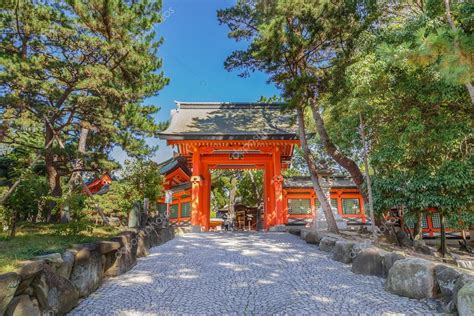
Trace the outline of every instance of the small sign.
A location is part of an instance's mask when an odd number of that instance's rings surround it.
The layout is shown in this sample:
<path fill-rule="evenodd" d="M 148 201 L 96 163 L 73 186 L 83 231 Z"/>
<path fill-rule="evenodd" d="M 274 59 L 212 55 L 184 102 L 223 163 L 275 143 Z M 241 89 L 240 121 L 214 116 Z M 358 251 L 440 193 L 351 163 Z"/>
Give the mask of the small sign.
<path fill-rule="evenodd" d="M 173 192 L 169 190 L 165 191 L 165 203 L 169 203 L 168 204 L 172 202 Z"/>

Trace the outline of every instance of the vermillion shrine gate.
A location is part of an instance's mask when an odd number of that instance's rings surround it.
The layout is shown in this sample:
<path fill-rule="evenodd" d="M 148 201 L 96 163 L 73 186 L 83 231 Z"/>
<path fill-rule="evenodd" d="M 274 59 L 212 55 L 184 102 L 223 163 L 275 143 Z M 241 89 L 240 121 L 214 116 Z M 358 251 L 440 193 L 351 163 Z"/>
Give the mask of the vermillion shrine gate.
<path fill-rule="evenodd" d="M 260 169 L 264 171 L 264 228 L 268 229 L 273 226 L 287 224 L 292 221 L 311 219 L 317 207 L 317 199 L 307 178 L 290 178 L 286 185 L 281 171 L 288 168 L 295 147 L 299 142 L 291 116 L 282 112 L 282 104 L 215 103 L 177 102 L 177 108 L 171 112 L 171 119 L 169 127 L 159 137 L 167 140 L 167 144 L 175 147 L 178 156 L 162 164 L 161 171 L 165 178 L 165 189 L 173 191 L 173 201 L 171 205 L 171 220 L 180 223 L 190 223 L 195 231 L 208 230 L 210 226 L 211 188 L 211 169 Z M 365 222 L 362 197 L 350 180 L 341 178 L 333 183 L 330 193 L 333 205 L 343 217 L 359 219 Z M 344 209 L 348 204 L 350 212 L 344 216 Z"/>

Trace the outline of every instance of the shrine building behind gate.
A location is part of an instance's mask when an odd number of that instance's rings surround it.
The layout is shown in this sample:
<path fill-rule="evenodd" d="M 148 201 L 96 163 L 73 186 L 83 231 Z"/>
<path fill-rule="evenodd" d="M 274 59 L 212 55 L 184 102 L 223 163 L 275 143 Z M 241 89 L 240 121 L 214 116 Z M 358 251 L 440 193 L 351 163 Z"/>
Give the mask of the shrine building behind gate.
<path fill-rule="evenodd" d="M 263 187 L 264 201 L 263 227 L 267 230 L 276 225 L 298 224 L 305 223 L 312 218 L 318 207 L 318 202 L 310 180 L 306 177 L 293 177 L 285 179 L 281 172 L 288 168 L 295 148 L 299 143 L 295 125 L 291 114 L 284 112 L 284 104 L 189 102 L 177 102 L 177 108 L 171 111 L 171 120 L 168 128 L 160 134 L 160 139 L 166 139 L 168 145 L 173 146 L 177 152 L 177 156 L 161 164 L 161 172 L 165 177 L 164 189 L 173 191 L 173 201 L 170 207 L 170 220 L 178 224 L 190 224 L 194 231 L 208 230 L 210 226 L 211 169 L 259 169 L 264 171 L 264 183 Z M 340 176 L 333 176 L 331 181 L 330 194 L 332 207 L 343 217 L 354 223 L 362 223 L 366 221 L 362 196 L 350 179 Z"/>

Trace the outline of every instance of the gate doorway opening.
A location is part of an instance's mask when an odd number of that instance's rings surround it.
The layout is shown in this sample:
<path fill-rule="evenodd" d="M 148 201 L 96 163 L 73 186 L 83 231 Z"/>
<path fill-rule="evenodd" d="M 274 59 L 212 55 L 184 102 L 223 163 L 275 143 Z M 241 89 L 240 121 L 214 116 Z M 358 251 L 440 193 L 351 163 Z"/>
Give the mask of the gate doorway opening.
<path fill-rule="evenodd" d="M 264 170 L 249 166 L 243 169 L 234 167 L 214 169 L 210 170 L 211 181 L 210 202 L 210 230 L 239 231 L 259 231 L 264 229 L 265 214 Z"/>

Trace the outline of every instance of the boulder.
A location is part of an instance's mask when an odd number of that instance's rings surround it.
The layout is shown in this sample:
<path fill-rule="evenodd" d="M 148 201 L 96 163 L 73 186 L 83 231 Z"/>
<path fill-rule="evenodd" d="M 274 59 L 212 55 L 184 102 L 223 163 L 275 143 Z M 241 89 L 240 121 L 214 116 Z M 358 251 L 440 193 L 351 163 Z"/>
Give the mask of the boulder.
<path fill-rule="evenodd" d="M 149 234 L 147 231 L 141 230 L 137 232 L 137 250 L 136 255 L 138 258 L 143 257 L 145 257 L 149 255 L 149 250 L 151 247 L 150 245 Z"/>
<path fill-rule="evenodd" d="M 60 253 L 50 253 L 52 254 L 48 254 L 39 256 L 36 256 L 32 259 L 37 261 L 39 260 L 42 260 L 55 268 L 59 267 L 64 262 Z"/>
<path fill-rule="evenodd" d="M 16 292 L 16 295 L 23 294 L 28 291 L 31 281 L 43 270 L 45 263 L 43 260 L 31 261 L 33 260 L 29 260 L 21 262 L 21 267 L 17 271 L 21 278 L 21 281 Z"/>
<path fill-rule="evenodd" d="M 102 256 L 98 248 L 97 244 L 82 244 L 73 246 L 77 252 L 75 255 L 74 265 L 71 272 L 70 280 L 79 293 L 79 297 L 84 297 L 95 291 L 99 286 L 103 277 Z"/>
<path fill-rule="evenodd" d="M 107 269 L 103 270 L 106 276 L 115 276 L 120 275 L 130 270 L 136 264 L 137 244 L 136 233 L 129 231 L 121 233 L 118 237 L 113 238 L 113 240 L 119 243 L 121 247 L 115 252 L 113 257 L 110 258 L 110 268 L 108 263 L 107 265 Z"/>
<path fill-rule="evenodd" d="M 97 243 L 98 249 L 101 254 L 105 254 L 118 250 L 120 247 L 121 246 L 119 242 L 115 241 L 98 241 Z"/>
<path fill-rule="evenodd" d="M 31 278 L 35 276 L 40 272 L 42 271 L 44 265 L 44 261 L 42 260 L 38 260 L 34 261 L 32 260 L 28 260 L 20 263 L 21 265 L 17 272 L 21 277 L 23 279 L 27 279 Z"/>
<path fill-rule="evenodd" d="M 154 247 L 160 244 L 161 240 L 161 239 L 156 230 L 155 227 L 151 226 L 146 226 L 145 229 L 144 229 L 147 235 L 148 243 L 150 248 Z"/>
<path fill-rule="evenodd" d="M 342 240 L 338 240 L 335 244 L 332 251 L 333 255 L 333 260 L 348 264 L 352 262 L 353 256 L 353 248 L 355 244 L 356 243 Z"/>
<path fill-rule="evenodd" d="M 384 256 L 386 255 L 386 252 L 377 248 L 371 247 L 369 248 L 361 249 L 353 260 L 352 267 L 352 272 L 357 274 L 368 275 L 373 275 L 381 277 L 385 276 Z"/>
<path fill-rule="evenodd" d="M 20 277 L 17 273 L 11 272 L 9 273 L 1 274 L 0 277 L 0 315 L 4 314 L 8 304 L 11 302 L 18 287 L 21 281 Z"/>
<path fill-rule="evenodd" d="M 288 230 L 289 233 L 297 236 L 300 236 L 301 230 L 301 228 L 297 227 L 290 227 Z"/>
<path fill-rule="evenodd" d="M 437 251 L 436 250 L 426 245 L 424 241 L 419 240 L 415 240 L 414 243 L 414 250 L 418 252 L 427 255 L 435 255 L 433 254 Z"/>
<path fill-rule="evenodd" d="M 458 314 L 461 316 L 470 316 L 474 315 L 474 282 L 468 282 L 461 288 L 457 294 L 457 302 Z"/>
<path fill-rule="evenodd" d="M 6 312 L 5 311 L 5 316 L 40 316 L 41 314 L 39 307 L 37 303 L 32 301 L 28 295 L 21 295 L 14 298 L 9 305 Z"/>
<path fill-rule="evenodd" d="M 330 252 L 332 252 L 337 240 L 338 239 L 330 236 L 326 236 L 322 238 L 320 242 L 319 247 L 321 251 Z"/>
<path fill-rule="evenodd" d="M 436 277 L 441 294 L 444 296 L 445 300 L 449 302 L 453 299 L 454 288 L 456 283 L 458 279 L 462 274 L 452 268 L 443 265 L 439 265 L 435 267 L 435 271 Z"/>
<path fill-rule="evenodd" d="M 314 244 L 319 244 L 321 240 L 326 234 L 326 232 L 318 230 L 312 230 L 307 233 L 305 240 L 307 243 Z"/>
<path fill-rule="evenodd" d="M 433 298 L 437 296 L 439 292 L 439 288 L 436 280 L 435 269 L 436 265 L 432 262 L 427 260 L 416 258 L 397 260 L 393 265 L 389 272 L 385 287 L 386 290 L 392 293 L 402 296 L 419 299 L 424 298 Z"/>
<path fill-rule="evenodd" d="M 458 294 L 458 293 L 466 284 L 474 282 L 474 276 L 465 274 L 461 274 L 458 278 L 453 289 L 453 297 L 455 305 L 458 306 L 458 300 L 457 302 Z"/>
<path fill-rule="evenodd" d="M 405 257 L 402 253 L 398 252 L 388 252 L 390 253 L 386 253 L 383 258 L 384 274 L 385 277 L 388 276 L 390 270 L 395 262 L 399 260 L 405 259 Z"/>
<path fill-rule="evenodd" d="M 306 240 L 306 238 L 307 234 L 311 231 L 309 229 L 305 228 L 304 228 L 300 230 L 300 235 L 301 239 Z"/>
<path fill-rule="evenodd" d="M 67 279 L 55 273 L 51 267 L 45 266 L 42 272 L 33 280 L 31 285 L 38 300 L 43 313 L 45 312 L 53 314 L 64 314 L 71 310 L 71 309 L 78 304 L 79 294 L 71 282 Z"/>
<path fill-rule="evenodd" d="M 64 278 L 69 279 L 71 274 L 72 268 L 74 264 L 74 259 L 77 252 L 78 251 L 72 250 L 67 250 L 63 253 L 62 258 L 63 262 L 59 268 L 58 266 L 56 273 Z"/>

